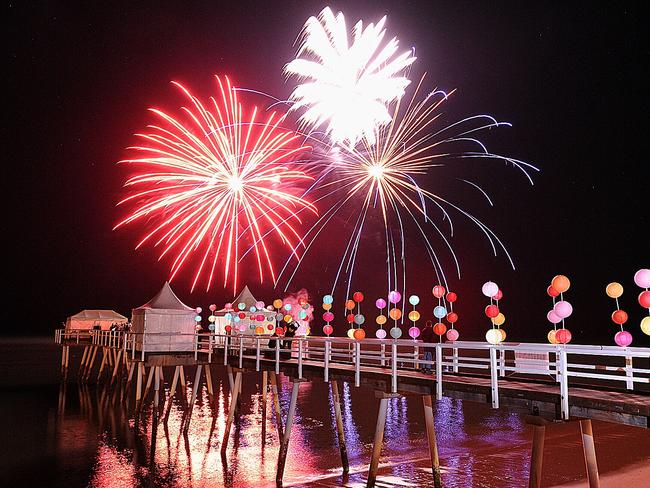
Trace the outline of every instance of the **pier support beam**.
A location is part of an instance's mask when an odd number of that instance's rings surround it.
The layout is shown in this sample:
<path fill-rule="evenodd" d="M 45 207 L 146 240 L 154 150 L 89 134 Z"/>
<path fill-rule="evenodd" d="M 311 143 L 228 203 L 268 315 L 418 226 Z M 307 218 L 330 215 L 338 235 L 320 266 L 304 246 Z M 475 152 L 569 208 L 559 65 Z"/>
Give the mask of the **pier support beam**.
<path fill-rule="evenodd" d="M 241 371 L 237 371 L 235 376 L 233 388 L 231 391 L 231 398 L 227 421 L 224 431 L 224 434 L 221 447 L 221 454 L 225 455 L 227 448 L 230 432 L 234 418 L 239 392 L 241 388 L 242 379 L 242 375 Z"/>
<path fill-rule="evenodd" d="M 142 362 L 138 362 L 137 366 L 137 370 L 136 393 L 136 404 L 138 404 L 141 400 L 142 386 L 143 374 L 142 369 L 143 371 L 143 364 Z"/>
<path fill-rule="evenodd" d="M 186 432 L 188 431 L 193 411 L 194 403 L 195 403 L 200 386 L 201 376 L 203 365 L 198 364 L 196 368 L 195 378 L 192 387 L 192 391 L 191 400 L 187 414 L 187 418 L 185 423 L 184 430 Z"/>
<path fill-rule="evenodd" d="M 297 401 L 300 383 L 304 381 L 303 379 L 294 379 L 290 403 L 282 439 L 279 452 L 276 476 L 276 483 L 281 485 L 284 472 L 288 450 L 290 437 Z"/>
<path fill-rule="evenodd" d="M 377 473 L 381 451 L 383 443 L 383 438 L 384 434 L 386 417 L 389 399 L 400 396 L 398 394 L 392 393 L 377 392 L 380 402 L 379 410 L 376 425 L 372 456 L 368 474 L 367 487 L 371 488 L 375 486 Z"/>
<path fill-rule="evenodd" d="M 270 371 L 270 378 L 271 388 L 274 406 L 275 417 L 276 425 L 278 432 L 279 440 L 281 440 L 283 436 L 283 425 L 279 400 L 278 391 L 277 377 L 275 371 Z"/>
<path fill-rule="evenodd" d="M 337 380 L 332 380 L 331 383 L 333 402 L 335 413 L 339 447 L 341 458 L 343 473 L 349 473 L 349 462 L 348 457 L 342 417 L 338 384 Z"/>
<path fill-rule="evenodd" d="M 262 373 L 261 396 L 262 422 L 262 434 L 261 432 L 262 440 L 262 445 L 265 445 L 266 435 L 267 400 L 268 380 L 268 371 L 263 369 Z"/>
<path fill-rule="evenodd" d="M 176 366 L 175 369 L 174 374 L 171 385 L 165 413 L 164 416 L 165 420 L 167 420 L 169 416 L 172 406 L 173 399 L 177 386 L 180 374 L 180 366 Z"/>
<path fill-rule="evenodd" d="M 538 416 L 527 416 L 525 420 L 529 424 L 533 426 L 533 439 L 531 455 L 529 481 L 528 488 L 540 488 L 541 484 L 543 461 L 543 454 L 545 439 L 545 431 L 548 421 Z"/>
<path fill-rule="evenodd" d="M 590 488 L 598 488 L 600 487 L 598 470 L 592 426 L 590 419 L 582 419 L 580 422 L 581 435 L 588 482 Z"/>
<path fill-rule="evenodd" d="M 434 477 L 434 488 L 441 488 L 442 484 L 441 473 L 439 460 L 437 442 L 435 428 L 432 401 L 431 395 L 426 394 L 422 396 L 424 410 L 424 414 L 431 461 L 433 477 Z"/>

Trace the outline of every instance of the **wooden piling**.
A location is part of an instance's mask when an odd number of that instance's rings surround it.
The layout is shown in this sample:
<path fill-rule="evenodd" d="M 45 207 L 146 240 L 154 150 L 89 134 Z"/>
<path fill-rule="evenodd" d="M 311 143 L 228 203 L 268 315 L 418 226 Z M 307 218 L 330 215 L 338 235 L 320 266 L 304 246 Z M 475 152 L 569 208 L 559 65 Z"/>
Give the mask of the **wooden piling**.
<path fill-rule="evenodd" d="M 221 447 L 221 453 L 223 456 L 226 452 L 231 428 L 234 419 L 235 411 L 235 407 L 237 403 L 239 392 L 241 388 L 242 378 L 242 373 L 239 371 L 237 371 L 236 376 L 234 380 L 234 384 L 233 388 L 231 392 L 231 398 L 227 421 L 224 431 L 224 434 Z"/>
<path fill-rule="evenodd" d="M 169 398 L 167 404 L 165 415 L 165 419 L 167 419 L 171 410 L 172 405 L 173 397 L 175 393 L 180 374 L 180 366 L 176 366 L 169 394 Z"/>
<path fill-rule="evenodd" d="M 372 456 L 368 474 L 367 487 L 374 487 L 376 482 L 376 478 L 383 441 L 388 403 L 390 398 L 398 397 L 400 395 L 394 394 L 389 394 L 382 392 L 378 392 L 377 394 L 380 400 L 380 403 L 375 432 Z"/>
<path fill-rule="evenodd" d="M 340 398 L 338 386 L 338 382 L 335 380 L 331 380 L 331 385 L 336 421 L 339 447 L 342 463 L 343 473 L 349 473 L 349 462 L 347 453 L 347 449 L 343 425 L 342 413 L 341 411 Z"/>
<path fill-rule="evenodd" d="M 262 431 L 261 435 L 262 439 L 262 444 L 265 445 L 266 433 L 266 426 L 267 404 L 268 376 L 268 371 L 263 369 L 262 374 L 261 397 L 262 421 Z"/>
<path fill-rule="evenodd" d="M 192 391 L 191 400 L 187 414 L 186 423 L 185 421 L 184 431 L 187 432 L 190 424 L 193 411 L 194 404 L 196 400 L 200 384 L 202 369 L 203 365 L 198 364 L 196 368 L 195 378 L 192 387 Z"/>
<path fill-rule="evenodd" d="M 434 480 L 434 488 L 442 488 L 442 483 L 439 459 L 433 412 L 432 400 L 431 395 L 427 394 L 422 396 L 426 428 L 430 454 L 432 469 Z"/>
<path fill-rule="evenodd" d="M 206 364 L 205 369 L 206 382 L 209 395 L 212 399 L 214 397 L 213 386 L 211 374 L 211 368 L 210 364 Z"/>
<path fill-rule="evenodd" d="M 270 371 L 270 378 L 271 388 L 274 406 L 276 425 L 278 432 L 279 439 L 281 440 L 283 436 L 283 425 L 280 406 L 278 392 L 278 388 L 277 379 L 275 371 Z"/>
<path fill-rule="evenodd" d="M 98 374 L 97 379 L 97 381 L 99 381 L 102 373 L 106 364 L 107 358 L 107 349 L 103 347 L 102 352 L 102 360 Z"/>
<path fill-rule="evenodd" d="M 583 450 L 586 467 L 587 476 L 587 480 L 590 488 L 598 488 L 600 487 L 598 470 L 592 426 L 590 419 L 583 419 L 579 421 L 580 425 Z"/>
<path fill-rule="evenodd" d="M 141 400 L 143 374 L 142 371 L 143 367 L 143 363 L 139 361 L 137 367 L 137 371 L 136 394 L 136 404 L 138 404 Z"/>
<path fill-rule="evenodd" d="M 545 439 L 545 431 L 548 421 L 538 416 L 527 416 L 525 420 L 529 424 L 533 426 L 533 438 L 531 456 L 528 488 L 540 488 L 541 486 L 542 471 L 543 465 L 543 454 Z"/>
<path fill-rule="evenodd" d="M 86 362 L 89 355 L 88 352 L 90 348 L 90 346 L 85 346 L 83 352 L 81 361 L 77 376 L 80 378 Z"/>
<path fill-rule="evenodd" d="M 284 472 L 290 437 L 295 411 L 299 389 L 300 380 L 294 379 L 290 403 L 281 444 L 278 457 L 278 462 L 276 476 L 276 483 L 281 484 Z"/>

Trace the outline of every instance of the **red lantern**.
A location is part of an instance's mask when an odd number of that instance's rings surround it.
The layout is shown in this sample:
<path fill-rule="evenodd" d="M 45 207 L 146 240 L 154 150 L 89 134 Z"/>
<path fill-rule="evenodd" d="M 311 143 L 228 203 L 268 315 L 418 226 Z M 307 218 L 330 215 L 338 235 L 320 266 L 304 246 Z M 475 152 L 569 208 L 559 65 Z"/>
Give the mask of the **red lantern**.
<path fill-rule="evenodd" d="M 268 330 L 271 331 L 273 330 L 274 326 L 272 324 L 268 324 L 267 327 Z"/>
<path fill-rule="evenodd" d="M 571 338 L 572 338 L 571 333 L 568 329 L 558 329 L 555 334 L 555 338 L 558 343 L 562 344 L 566 344 L 570 342 Z"/>
<path fill-rule="evenodd" d="M 501 289 L 499 289 L 495 295 L 492 298 L 497 301 L 501 300 L 503 296 L 503 293 Z"/>
<path fill-rule="evenodd" d="M 614 323 L 619 324 L 617 325 L 622 325 L 626 323 L 628 319 L 628 315 L 625 311 L 621 310 L 617 310 L 613 312 L 611 317 Z"/>
<path fill-rule="evenodd" d="M 232 327 L 230 325 L 226 325 L 224 328 L 225 332 L 230 333 L 232 329 Z"/>
<path fill-rule="evenodd" d="M 485 309 L 485 313 L 487 317 L 491 318 L 495 318 L 499 313 L 499 308 L 495 305 L 488 305 Z"/>
<path fill-rule="evenodd" d="M 276 327 L 275 332 L 277 336 L 282 337 L 285 335 L 285 329 L 282 327 Z"/>
<path fill-rule="evenodd" d="M 641 306 L 645 308 L 650 308 L 650 291 L 646 290 L 640 293 L 638 297 L 638 301 Z"/>
<path fill-rule="evenodd" d="M 448 294 L 447 292 L 446 298 L 448 302 L 452 303 L 456 302 L 457 298 L 457 294 L 453 292 L 449 292 Z"/>
<path fill-rule="evenodd" d="M 458 315 L 454 312 L 450 312 L 449 314 L 448 312 L 447 319 L 448 321 L 453 324 L 457 322 L 458 320 Z"/>
<path fill-rule="evenodd" d="M 323 332 L 327 335 L 329 336 L 333 331 L 333 327 L 330 325 L 325 325 L 323 328 Z"/>
<path fill-rule="evenodd" d="M 355 315 L 353 314 L 348 314 L 346 317 L 347 322 L 351 324 L 352 323 L 354 322 Z"/>
<path fill-rule="evenodd" d="M 560 293 L 551 285 L 549 285 L 547 289 L 547 294 L 551 297 L 555 297 L 559 296 Z"/>
<path fill-rule="evenodd" d="M 436 323 L 433 328 L 434 333 L 439 336 L 441 336 L 445 334 L 447 330 L 447 328 L 445 324 L 441 323 Z"/>
<path fill-rule="evenodd" d="M 446 291 L 443 285 L 435 285 L 432 290 L 434 297 L 438 298 L 442 298 L 445 294 Z"/>
<path fill-rule="evenodd" d="M 353 300 L 358 303 L 362 302 L 364 300 L 364 296 L 362 292 L 361 292 L 358 291 L 353 294 Z"/>
<path fill-rule="evenodd" d="M 238 314 L 239 318 L 243 320 L 244 319 L 246 318 L 246 314 L 243 312 L 239 312 Z"/>

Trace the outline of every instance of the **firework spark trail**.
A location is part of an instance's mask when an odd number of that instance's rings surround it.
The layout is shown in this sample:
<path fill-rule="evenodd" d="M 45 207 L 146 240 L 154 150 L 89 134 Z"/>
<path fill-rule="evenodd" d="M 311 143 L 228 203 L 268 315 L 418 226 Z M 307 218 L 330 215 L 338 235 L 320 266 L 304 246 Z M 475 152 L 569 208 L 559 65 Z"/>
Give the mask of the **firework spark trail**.
<path fill-rule="evenodd" d="M 290 110 L 305 109 L 300 118 L 301 127 L 315 128 L 325 125 L 325 132 L 332 141 L 353 145 L 362 137 L 373 140 L 377 127 L 389 123 L 391 119 L 387 105 L 402 97 L 410 82 L 404 74 L 407 69 L 416 59 L 410 50 L 397 54 L 399 43 L 396 37 L 384 43 L 386 16 L 376 24 L 372 23 L 364 26 L 360 19 L 354 27 L 350 41 L 344 16 L 340 11 L 336 15 L 327 7 L 316 17 L 310 17 L 305 24 L 296 58 L 285 66 L 285 74 L 296 76 L 301 81 L 289 97 L 294 103 Z"/>
<path fill-rule="evenodd" d="M 427 203 L 440 210 L 443 221 L 448 221 L 450 236 L 454 235 L 453 221 L 448 209 L 457 212 L 478 227 L 488 240 L 494 255 L 501 249 L 514 269 L 514 263 L 507 249 L 495 233 L 476 217 L 449 200 L 424 188 L 415 179 L 441 164 L 443 160 L 475 158 L 502 161 L 520 170 L 532 185 L 529 170 L 539 171 L 535 167 L 523 161 L 489 152 L 484 144 L 471 135 L 488 129 L 510 125 L 485 114 L 468 117 L 434 131 L 432 127 L 439 117 L 438 109 L 452 94 L 435 90 L 418 102 L 415 97 L 423 82 L 423 77 L 409 103 L 397 102 L 390 123 L 375 129 L 374 138 L 363 137 L 356 146 L 341 145 L 323 157 L 324 170 L 319 180 L 318 190 L 327 192 L 326 196 L 334 196 L 338 199 L 312 226 L 304 235 L 307 245 L 303 254 L 288 277 L 286 284 L 288 288 L 314 241 L 334 216 L 352 202 L 361 207 L 340 261 L 332 289 L 332 293 L 346 270 L 348 294 L 361 241 L 371 210 L 377 209 L 385 229 L 389 288 L 405 290 L 406 267 L 405 218 L 413 222 L 421 235 L 438 280 L 448 288 L 446 276 L 437 250 L 427 234 L 426 226 L 430 226 L 439 237 L 453 259 L 458 277 L 460 277 L 460 264 L 451 242 L 443 230 L 433 219 Z M 460 180 L 479 190 L 492 206 L 492 201 L 480 186 L 466 179 Z M 460 144 L 470 144 L 479 149 L 461 152 L 452 149 Z M 286 264 L 277 277 L 279 282 L 287 269 Z M 398 268 L 401 268 L 402 284 L 399 288 Z"/>
<path fill-rule="evenodd" d="M 233 290 L 237 290 L 241 243 L 251 242 L 261 282 L 267 269 L 273 282 L 277 279 L 267 239 L 261 236 L 270 236 L 282 243 L 295 258 L 299 257 L 298 248 L 306 246 L 295 225 L 301 223 L 301 210 L 316 213 L 315 207 L 303 195 L 302 183 L 314 179 L 297 168 L 296 156 L 310 148 L 300 143 L 301 135 L 282 127 L 285 116 L 277 116 L 274 112 L 262 117 L 255 106 L 249 113 L 245 112 L 228 78 L 215 77 L 219 88 L 217 99 L 211 96 L 207 106 L 182 85 L 174 82 L 189 103 L 179 109 L 184 120 L 157 109 L 150 109 L 160 121 L 159 125 L 149 125 L 147 133 L 135 134 L 144 143 L 128 148 L 139 156 L 120 161 L 145 169 L 124 183 L 131 193 L 118 204 L 134 203 L 135 207 L 128 216 L 116 225 L 115 229 L 142 220 L 148 231 L 136 248 L 155 238 L 154 247 L 163 246 L 159 260 L 172 253 L 171 280 L 196 253 L 199 261 L 192 283 L 192 291 L 203 275 L 207 275 L 206 290 L 212 285 L 218 263 L 223 263 L 222 270 L 224 288 L 232 275 Z"/>

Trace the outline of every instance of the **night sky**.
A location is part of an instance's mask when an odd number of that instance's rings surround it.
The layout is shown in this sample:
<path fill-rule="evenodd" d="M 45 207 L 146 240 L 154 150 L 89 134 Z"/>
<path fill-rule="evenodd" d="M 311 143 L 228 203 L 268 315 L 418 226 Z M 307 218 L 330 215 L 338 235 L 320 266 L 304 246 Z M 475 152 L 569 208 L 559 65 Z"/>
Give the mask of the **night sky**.
<path fill-rule="evenodd" d="M 373 22 L 388 13 L 388 33 L 399 37 L 401 47 L 415 46 L 417 57 L 411 80 L 427 72 L 428 87 L 457 91 L 442 110 L 447 124 L 469 115 L 486 113 L 514 125 L 480 136 L 490 150 L 526 161 L 539 167 L 532 187 L 518 171 L 501 163 L 449 161 L 422 180 L 421 184 L 463 206 L 489 225 L 509 248 L 517 267 L 513 271 L 502 253 L 495 257 L 481 232 L 457 215 L 453 244 L 460 260 L 462 279 L 455 278 L 449 254 L 440 252 L 453 289 L 459 293 L 460 339 L 481 340 L 490 324 L 482 312 L 487 300 L 479 293 L 482 282 L 493 279 L 505 290 L 502 304 L 509 340 L 544 341 L 550 326 L 545 317 L 551 303 L 545 291 L 554 274 L 567 274 L 573 283 L 565 298 L 574 304 L 574 313 L 567 322 L 576 343 L 612 344 L 616 328 L 609 318 L 615 303 L 603 293 L 606 283 L 619 280 L 626 289 L 620 305 L 631 315 L 628 324 L 637 345 L 650 345 L 638 328 L 643 312 L 636 300 L 639 291 L 632 279 L 637 268 L 650 267 L 649 169 L 645 143 L 648 138 L 648 34 L 640 2 L 603 8 L 589 2 L 481 2 L 398 1 L 392 2 L 329 2 L 332 9 L 343 10 L 351 26 L 359 17 Z M 122 5 L 117 2 L 16 2 L 5 8 L 9 115 L 4 130 L 4 191 L 5 295 L 2 334 L 48 334 L 68 316 L 86 308 L 108 308 L 127 314 L 155 294 L 168 276 L 170 261 L 157 262 L 157 249 L 133 250 L 142 228 L 111 229 L 124 214 L 116 207 L 128 169 L 115 164 L 149 120 L 148 106 L 177 110 L 181 100 L 169 80 L 182 81 L 203 97 L 213 93 L 213 74 L 230 75 L 238 86 L 255 88 L 285 99 L 292 88 L 281 71 L 294 53 L 293 43 L 305 20 L 328 4 L 320 2 L 211 2 L 140 2 Z M 296 276 L 293 288 L 307 287 L 317 307 L 330 286 L 345 242 L 348 215 L 341 215 Z M 437 281 L 416 233 L 408 234 L 408 292 L 421 295 L 423 317 L 432 318 L 431 288 Z M 363 290 L 373 301 L 385 288 L 385 274 L 376 233 L 369 231 L 364 240 L 353 288 Z M 207 295 L 201 290 L 190 294 L 190 269 L 171 284 L 182 300 L 192 306 L 221 305 L 233 296 L 218 285 Z M 244 277 L 258 298 L 269 302 L 283 293 Z M 468 178 L 479 183 L 491 196 L 494 207 L 457 179 Z M 335 308 L 342 332 L 341 307 Z"/>

